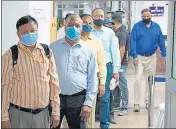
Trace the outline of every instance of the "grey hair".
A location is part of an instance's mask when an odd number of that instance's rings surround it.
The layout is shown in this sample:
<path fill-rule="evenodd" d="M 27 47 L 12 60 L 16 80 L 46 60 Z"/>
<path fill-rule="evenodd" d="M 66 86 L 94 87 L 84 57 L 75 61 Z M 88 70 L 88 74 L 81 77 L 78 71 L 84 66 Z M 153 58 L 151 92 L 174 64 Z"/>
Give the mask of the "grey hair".
<path fill-rule="evenodd" d="M 141 13 L 142 14 L 146 12 L 150 12 L 151 14 L 151 10 L 147 8 L 146 8 L 142 10 Z"/>

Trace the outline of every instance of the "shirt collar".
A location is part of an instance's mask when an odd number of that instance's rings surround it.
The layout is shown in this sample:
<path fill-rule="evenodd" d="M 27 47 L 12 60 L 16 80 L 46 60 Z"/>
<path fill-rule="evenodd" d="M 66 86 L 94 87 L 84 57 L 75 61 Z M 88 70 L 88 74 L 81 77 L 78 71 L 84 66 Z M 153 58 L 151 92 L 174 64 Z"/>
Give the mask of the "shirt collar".
<path fill-rule="evenodd" d="M 88 39 L 91 40 L 93 39 L 93 35 L 90 33 Z M 80 38 L 83 40 L 84 40 L 82 37 Z"/>
<path fill-rule="evenodd" d="M 102 26 L 100 30 L 98 30 L 104 32 L 105 30 L 105 26 Z M 96 28 L 93 28 L 93 31 L 96 31 L 98 31 L 94 29 Z"/>
<path fill-rule="evenodd" d="M 74 46 L 75 46 L 79 45 L 80 47 L 82 47 L 82 43 L 81 40 L 78 41 Z M 60 40 L 64 40 L 60 43 L 69 45 L 65 39 L 65 37 L 63 39 Z M 81 39 L 81 38 L 80 39 Z"/>
<path fill-rule="evenodd" d="M 151 23 L 150 27 L 154 27 L 155 25 L 155 24 L 152 20 Z M 141 19 L 140 24 L 142 26 L 146 26 Z"/>
<path fill-rule="evenodd" d="M 41 44 L 37 43 L 36 44 L 34 49 L 40 48 L 39 49 L 43 50 L 43 48 Z M 26 48 L 25 44 L 24 46 L 19 40 L 18 45 L 18 46 L 22 48 Z"/>

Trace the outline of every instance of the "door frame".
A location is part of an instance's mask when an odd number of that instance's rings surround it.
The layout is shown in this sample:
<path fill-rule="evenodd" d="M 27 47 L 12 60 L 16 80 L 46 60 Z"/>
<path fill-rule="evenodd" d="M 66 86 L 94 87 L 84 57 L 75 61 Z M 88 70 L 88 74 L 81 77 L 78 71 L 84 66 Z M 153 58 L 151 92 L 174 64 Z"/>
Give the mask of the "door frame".
<path fill-rule="evenodd" d="M 176 24 L 173 23 L 176 22 L 176 1 L 169 1 L 168 14 L 169 12 L 168 19 L 168 29 L 167 38 L 168 36 L 167 53 L 166 76 L 166 81 L 165 98 L 165 115 L 164 128 L 170 128 L 174 123 L 173 119 L 170 117 L 173 116 L 175 110 L 174 107 L 175 104 L 172 102 L 175 102 L 176 94 L 176 79 L 174 79 L 172 75 L 173 69 L 173 59 L 174 45 L 176 45 L 174 39 L 174 33 L 176 33 L 176 30 L 173 30 L 176 28 L 174 28 Z"/>
<path fill-rule="evenodd" d="M 176 92 L 176 86 L 175 87 L 171 86 L 175 83 L 176 84 L 176 78 L 175 80 L 172 76 L 173 68 L 172 70 L 173 61 L 174 41 L 174 34 L 175 32 L 176 34 L 176 30 L 174 33 L 174 23 L 176 19 L 175 16 L 176 18 L 176 13 L 174 17 L 174 15 L 175 11 L 174 13 L 176 7 L 175 2 L 176 4 L 176 1 L 169 1 L 169 13 L 168 20 L 169 18 L 168 23 L 168 31 L 167 38 L 168 36 L 167 41 L 168 39 L 167 43 L 168 41 L 167 50 L 167 58 L 166 63 L 167 61 L 166 72 L 166 78 L 167 82 L 166 83 L 166 87 L 168 91 L 175 94 Z"/>

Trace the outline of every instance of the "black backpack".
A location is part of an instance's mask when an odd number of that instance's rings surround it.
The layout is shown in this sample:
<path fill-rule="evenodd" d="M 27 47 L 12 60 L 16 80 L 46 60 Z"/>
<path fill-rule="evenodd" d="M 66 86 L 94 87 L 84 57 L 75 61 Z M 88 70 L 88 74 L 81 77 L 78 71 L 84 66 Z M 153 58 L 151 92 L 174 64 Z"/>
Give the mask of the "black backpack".
<path fill-rule="evenodd" d="M 12 54 L 13 66 L 17 64 L 18 56 L 18 49 L 17 45 L 15 45 L 10 48 L 12 52 Z M 49 59 L 50 55 L 50 50 L 48 46 L 48 45 L 40 43 L 42 46 L 45 52 L 46 57 Z M 52 108 L 50 103 L 48 107 L 49 110 L 50 116 L 52 112 Z"/>
<path fill-rule="evenodd" d="M 17 45 L 15 45 L 10 48 L 12 52 L 12 54 L 13 66 L 17 64 L 18 56 L 18 49 Z M 49 59 L 50 55 L 50 50 L 48 46 L 48 45 L 40 43 L 42 46 L 45 52 L 46 57 Z"/>

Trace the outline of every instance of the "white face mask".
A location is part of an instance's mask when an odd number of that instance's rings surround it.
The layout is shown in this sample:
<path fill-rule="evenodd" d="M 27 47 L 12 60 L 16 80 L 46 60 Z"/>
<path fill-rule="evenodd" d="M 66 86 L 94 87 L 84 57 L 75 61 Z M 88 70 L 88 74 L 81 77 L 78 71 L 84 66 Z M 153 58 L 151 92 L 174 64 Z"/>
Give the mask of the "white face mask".
<path fill-rule="evenodd" d="M 127 26 L 127 22 L 125 18 L 122 18 L 122 24 L 126 26 Z"/>

